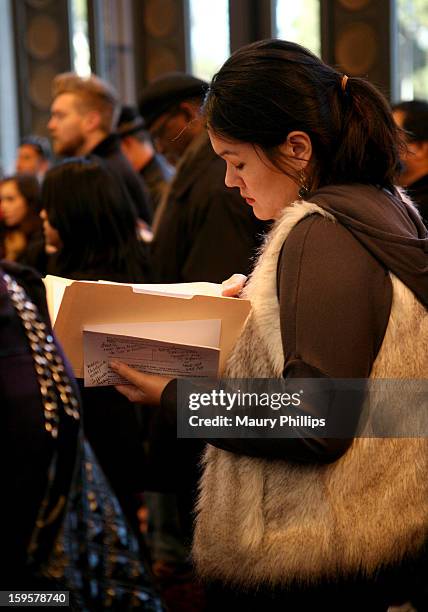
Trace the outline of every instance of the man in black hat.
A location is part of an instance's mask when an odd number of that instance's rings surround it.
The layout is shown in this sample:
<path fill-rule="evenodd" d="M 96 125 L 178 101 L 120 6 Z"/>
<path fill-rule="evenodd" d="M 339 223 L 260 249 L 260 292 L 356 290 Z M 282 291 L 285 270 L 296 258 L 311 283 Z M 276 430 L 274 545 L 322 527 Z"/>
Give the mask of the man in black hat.
<path fill-rule="evenodd" d="M 189 75 L 174 73 L 159 78 L 147 87 L 140 100 L 140 110 L 157 150 L 176 166 L 176 174 L 155 215 L 152 249 L 152 271 L 155 281 L 163 283 L 201 281 L 221 282 L 236 272 L 248 274 L 264 228 L 244 203 L 237 190 L 225 187 L 225 162 L 215 154 L 211 146 L 200 111 L 208 83 Z M 179 561 L 179 542 L 188 544 L 192 530 L 195 487 L 198 477 L 198 467 L 203 444 L 200 440 L 171 440 L 157 411 L 155 411 L 150 444 L 151 473 L 154 480 L 176 492 L 182 534 L 166 532 L 163 526 L 158 534 L 159 542 L 176 542 L 175 549 L 169 549 L 170 556 L 174 553 Z M 171 511 L 171 503 L 160 500 L 157 510 L 158 521 Z"/>
<path fill-rule="evenodd" d="M 161 77 L 151 83 L 145 90 L 140 100 L 140 112 L 158 151 L 176 166 L 176 174 L 168 193 L 155 215 L 154 228 L 155 235 L 152 245 L 152 269 L 157 283 L 202 281 L 221 282 L 237 271 L 248 275 L 264 226 L 244 204 L 238 190 L 226 188 L 224 183 L 225 173 L 225 162 L 214 154 L 199 110 L 209 84 L 199 79 L 182 73 L 173 73 Z"/>
<path fill-rule="evenodd" d="M 150 136 L 146 130 L 144 121 L 135 107 L 129 106 L 123 106 L 119 118 L 117 128 L 117 134 L 120 139 L 122 153 L 126 156 L 129 162 L 135 171 L 140 174 L 145 183 L 150 194 L 153 210 L 156 211 L 161 199 L 165 193 L 167 186 L 171 181 L 174 174 L 174 170 L 162 155 L 156 153 L 152 142 Z"/>

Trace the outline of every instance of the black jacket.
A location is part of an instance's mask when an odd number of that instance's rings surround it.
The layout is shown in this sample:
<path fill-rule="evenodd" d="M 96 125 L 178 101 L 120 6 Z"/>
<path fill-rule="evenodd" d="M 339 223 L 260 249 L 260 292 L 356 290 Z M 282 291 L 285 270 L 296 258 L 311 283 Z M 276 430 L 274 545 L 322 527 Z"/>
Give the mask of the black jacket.
<path fill-rule="evenodd" d="M 149 162 L 138 171 L 143 180 L 150 194 L 151 202 L 154 211 L 156 211 L 169 184 L 172 180 L 174 175 L 174 169 L 170 166 L 162 155 L 155 154 Z"/>
<path fill-rule="evenodd" d="M 199 148 L 186 158 L 177 169 L 177 173 L 171 185 L 167 203 L 162 215 L 152 248 L 152 267 L 155 282 L 183 282 L 202 281 L 221 282 L 234 273 L 248 274 L 252 267 L 255 251 L 260 242 L 266 224 L 257 220 L 236 189 L 227 188 L 224 183 L 225 173 L 225 162 L 215 154 L 207 137 L 201 139 Z"/>
<path fill-rule="evenodd" d="M 102 141 L 90 152 L 89 156 L 95 156 L 102 159 L 104 163 L 110 171 L 122 181 L 136 209 L 139 218 L 150 225 L 152 218 L 152 211 L 149 197 L 147 189 L 139 175 L 135 173 L 128 161 L 121 151 L 119 138 L 115 134 L 111 134 Z"/>

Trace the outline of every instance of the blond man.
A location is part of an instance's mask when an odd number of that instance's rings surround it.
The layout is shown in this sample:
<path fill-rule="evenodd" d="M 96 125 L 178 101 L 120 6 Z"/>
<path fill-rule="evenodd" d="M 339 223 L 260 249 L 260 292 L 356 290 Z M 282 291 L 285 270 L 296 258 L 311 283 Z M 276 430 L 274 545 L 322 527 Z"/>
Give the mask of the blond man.
<path fill-rule="evenodd" d="M 151 207 L 144 183 L 134 171 L 121 151 L 119 139 L 114 133 L 120 108 L 116 92 L 110 84 L 96 76 L 82 77 L 74 73 L 63 73 L 56 76 L 53 82 L 52 95 L 51 115 L 48 125 L 55 154 L 62 157 L 83 156 L 95 156 L 104 160 L 105 164 L 117 178 L 123 182 L 140 218 L 148 224 L 151 220 Z"/>

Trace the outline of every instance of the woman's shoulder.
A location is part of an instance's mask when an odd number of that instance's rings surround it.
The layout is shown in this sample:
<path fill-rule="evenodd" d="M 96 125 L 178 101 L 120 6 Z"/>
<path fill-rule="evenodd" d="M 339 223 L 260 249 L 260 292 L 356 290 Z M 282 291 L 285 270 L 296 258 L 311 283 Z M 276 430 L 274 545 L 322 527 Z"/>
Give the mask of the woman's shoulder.
<path fill-rule="evenodd" d="M 32 268 L 24 265 L 9 261 L 2 259 L 4 260 L 0 260 L 0 268 L 4 273 L 8 274 L 14 278 L 17 282 L 22 283 L 20 282 L 30 285 L 43 285 L 40 275 Z"/>
<path fill-rule="evenodd" d="M 0 260 L 0 273 L 5 273 L 9 275 L 21 285 L 26 292 L 31 301 L 37 306 L 44 318 L 49 319 L 48 311 L 46 301 L 45 288 L 42 280 L 39 274 L 32 268 L 12 262 L 4 260 Z"/>
<path fill-rule="evenodd" d="M 322 259 L 328 254 L 330 258 L 336 255 L 342 259 L 354 258 L 357 254 L 361 257 L 370 257 L 368 252 L 342 224 L 338 222 L 330 215 L 325 216 L 320 214 L 309 214 L 301 219 L 293 226 L 288 234 L 283 246 L 281 254 L 281 260 L 286 256 L 288 258 L 295 257 L 301 260 L 303 252 L 307 256 L 311 256 L 316 260 Z"/>
<path fill-rule="evenodd" d="M 295 291 L 308 291 L 316 301 L 325 296 L 332 301 L 335 296 L 340 303 L 345 294 L 347 298 L 358 299 L 361 294 L 372 295 L 374 304 L 389 302 L 390 282 L 386 269 L 356 238 L 343 224 L 317 214 L 313 214 L 304 218 L 292 228 L 282 247 L 277 268 L 278 287 L 294 287 Z"/>

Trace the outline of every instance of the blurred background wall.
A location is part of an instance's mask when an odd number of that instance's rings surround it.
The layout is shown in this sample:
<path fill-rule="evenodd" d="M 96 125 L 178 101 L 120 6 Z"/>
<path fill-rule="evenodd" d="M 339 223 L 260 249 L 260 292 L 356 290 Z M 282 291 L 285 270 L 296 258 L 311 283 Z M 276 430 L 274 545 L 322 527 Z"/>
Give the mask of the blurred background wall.
<path fill-rule="evenodd" d="M 184 70 L 209 80 L 232 51 L 249 42 L 268 37 L 286 38 L 303 44 L 325 60 L 349 75 L 369 77 L 392 101 L 420 98 L 428 99 L 428 0 L 0 0 L 0 166 L 7 172 L 12 164 L 18 139 L 28 133 L 47 134 L 46 125 L 49 115 L 51 80 L 56 73 L 72 69 L 82 75 L 94 72 L 115 84 L 124 103 L 134 103 L 145 84 L 160 74 L 174 70 Z"/>

